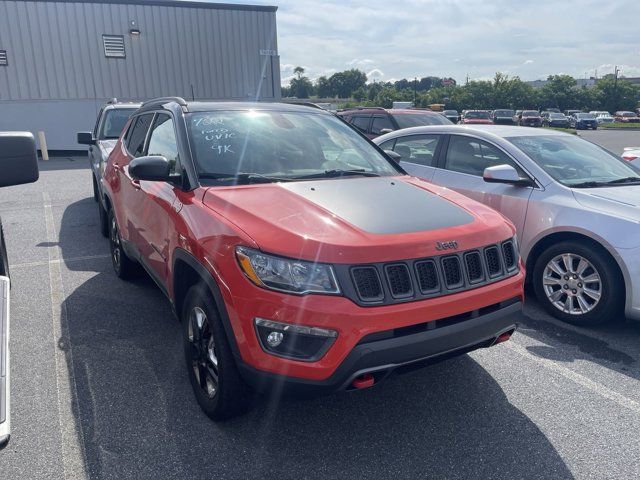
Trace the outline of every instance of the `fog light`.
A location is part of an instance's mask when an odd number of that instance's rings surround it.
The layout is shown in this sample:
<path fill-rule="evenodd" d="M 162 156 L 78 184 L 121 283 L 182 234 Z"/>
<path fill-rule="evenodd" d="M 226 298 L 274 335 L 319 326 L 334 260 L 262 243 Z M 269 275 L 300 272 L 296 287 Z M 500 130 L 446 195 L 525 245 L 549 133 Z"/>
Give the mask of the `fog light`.
<path fill-rule="evenodd" d="M 324 355 L 334 342 L 337 337 L 337 331 L 324 328 L 290 324 L 255 317 L 254 321 L 257 336 L 263 350 L 269 354 L 302 361 L 316 361 Z"/>
<path fill-rule="evenodd" d="M 269 333 L 267 337 L 267 341 L 268 345 L 272 347 L 276 347 L 281 344 L 282 341 L 284 336 L 281 332 L 280 332 L 273 331 Z"/>

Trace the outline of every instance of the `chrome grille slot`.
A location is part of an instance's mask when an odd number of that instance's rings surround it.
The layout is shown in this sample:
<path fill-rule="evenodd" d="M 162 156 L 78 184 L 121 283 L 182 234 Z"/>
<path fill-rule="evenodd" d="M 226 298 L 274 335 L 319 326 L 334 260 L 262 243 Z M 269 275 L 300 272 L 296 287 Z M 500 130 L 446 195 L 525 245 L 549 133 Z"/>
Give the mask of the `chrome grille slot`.
<path fill-rule="evenodd" d="M 408 267 L 404 264 L 385 265 L 385 271 L 391 295 L 396 298 L 405 298 L 413 295 L 413 287 L 410 273 Z"/>
<path fill-rule="evenodd" d="M 450 289 L 460 288 L 463 284 L 463 279 L 461 265 L 459 257 L 455 256 L 449 256 L 442 259 L 443 276 L 446 287 Z"/>
<path fill-rule="evenodd" d="M 376 269 L 372 266 L 368 266 L 364 267 L 356 267 L 352 268 L 351 273 L 357 293 L 361 300 L 367 302 L 380 301 L 384 297 L 381 283 Z"/>
<path fill-rule="evenodd" d="M 467 273 L 467 277 L 470 283 L 476 283 L 481 282 L 484 278 L 484 270 L 481 257 L 479 251 L 473 251 L 465 254 L 464 256 Z"/>
<path fill-rule="evenodd" d="M 415 267 L 419 285 L 419 288 L 422 293 L 431 293 L 439 290 L 439 282 L 436 264 L 433 260 L 424 260 L 416 263 Z"/>

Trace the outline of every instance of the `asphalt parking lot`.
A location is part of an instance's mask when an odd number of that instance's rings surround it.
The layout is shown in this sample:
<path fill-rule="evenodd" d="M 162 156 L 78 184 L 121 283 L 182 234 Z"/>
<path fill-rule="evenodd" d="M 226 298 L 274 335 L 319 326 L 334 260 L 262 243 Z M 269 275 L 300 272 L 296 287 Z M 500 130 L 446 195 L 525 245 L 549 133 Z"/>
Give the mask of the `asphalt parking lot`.
<path fill-rule="evenodd" d="M 41 162 L 41 179 L 35 184 L 0 190 L 0 209 L 6 234 L 12 277 L 12 440 L 0 454 L 0 479 L 151 478 L 302 479 L 361 478 L 470 478 L 489 479 L 640 478 L 640 323 L 624 322 L 597 329 L 580 329 L 553 320 L 529 300 L 519 329 L 510 342 L 391 379 L 370 390 L 303 401 L 263 397 L 249 415 L 216 425 L 201 412 L 193 396 L 184 367 L 179 327 L 160 291 L 145 277 L 132 284 L 117 280 L 111 269 L 107 241 L 98 232 L 96 207 L 91 194 L 91 174 L 85 157 Z M 625 145 L 640 144 L 640 132 L 596 132 L 581 132 L 581 136 L 600 143 L 618 153 Z"/>

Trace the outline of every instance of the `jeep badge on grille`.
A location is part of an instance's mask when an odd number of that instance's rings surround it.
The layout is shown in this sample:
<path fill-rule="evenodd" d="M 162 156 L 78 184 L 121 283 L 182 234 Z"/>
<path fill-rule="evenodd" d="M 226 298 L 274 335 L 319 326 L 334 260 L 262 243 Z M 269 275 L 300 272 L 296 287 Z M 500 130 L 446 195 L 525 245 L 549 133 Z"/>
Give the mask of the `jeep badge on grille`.
<path fill-rule="evenodd" d="M 459 247 L 457 241 L 449 241 L 447 242 L 437 242 L 436 245 L 436 250 L 440 251 L 447 250 L 455 250 Z"/>

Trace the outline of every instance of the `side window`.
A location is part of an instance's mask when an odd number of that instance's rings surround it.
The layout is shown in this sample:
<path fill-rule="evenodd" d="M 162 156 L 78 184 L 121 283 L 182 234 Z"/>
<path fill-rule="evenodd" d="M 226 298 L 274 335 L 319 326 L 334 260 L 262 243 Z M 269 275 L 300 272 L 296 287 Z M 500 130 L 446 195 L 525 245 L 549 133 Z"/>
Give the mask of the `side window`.
<path fill-rule="evenodd" d="M 396 139 L 391 139 L 379 145 L 379 147 L 383 150 L 392 150 L 394 149 L 394 145 L 396 141 Z"/>
<path fill-rule="evenodd" d="M 371 116 L 354 116 L 351 123 L 357 128 L 364 133 L 367 133 L 368 131 Z"/>
<path fill-rule="evenodd" d="M 445 169 L 471 175 L 482 176 L 485 168 L 493 166 L 506 164 L 513 166 L 521 177 L 527 176 L 522 169 L 509 157 L 503 152 L 494 146 L 480 140 L 470 137 L 452 135 L 450 140 L 445 162 Z"/>
<path fill-rule="evenodd" d="M 127 148 L 130 154 L 136 157 L 141 157 L 144 153 L 145 140 L 148 130 L 153 118 L 153 114 L 145 114 L 136 118 L 128 139 Z"/>
<path fill-rule="evenodd" d="M 435 135 L 416 135 L 398 138 L 395 147 L 392 149 L 401 156 L 401 161 L 427 166 L 432 166 L 434 162 L 435 154 L 439 143 L 442 137 L 434 134 Z"/>
<path fill-rule="evenodd" d="M 394 127 L 390 120 L 387 116 L 374 116 L 373 121 L 371 127 L 371 133 L 377 135 L 381 135 L 383 129 L 394 130 Z"/>
<path fill-rule="evenodd" d="M 179 172 L 178 151 L 173 122 L 170 116 L 165 114 L 158 114 L 154 122 L 150 135 L 147 151 L 147 155 L 159 155 L 165 157 L 169 162 L 171 166 L 171 173 Z"/>

